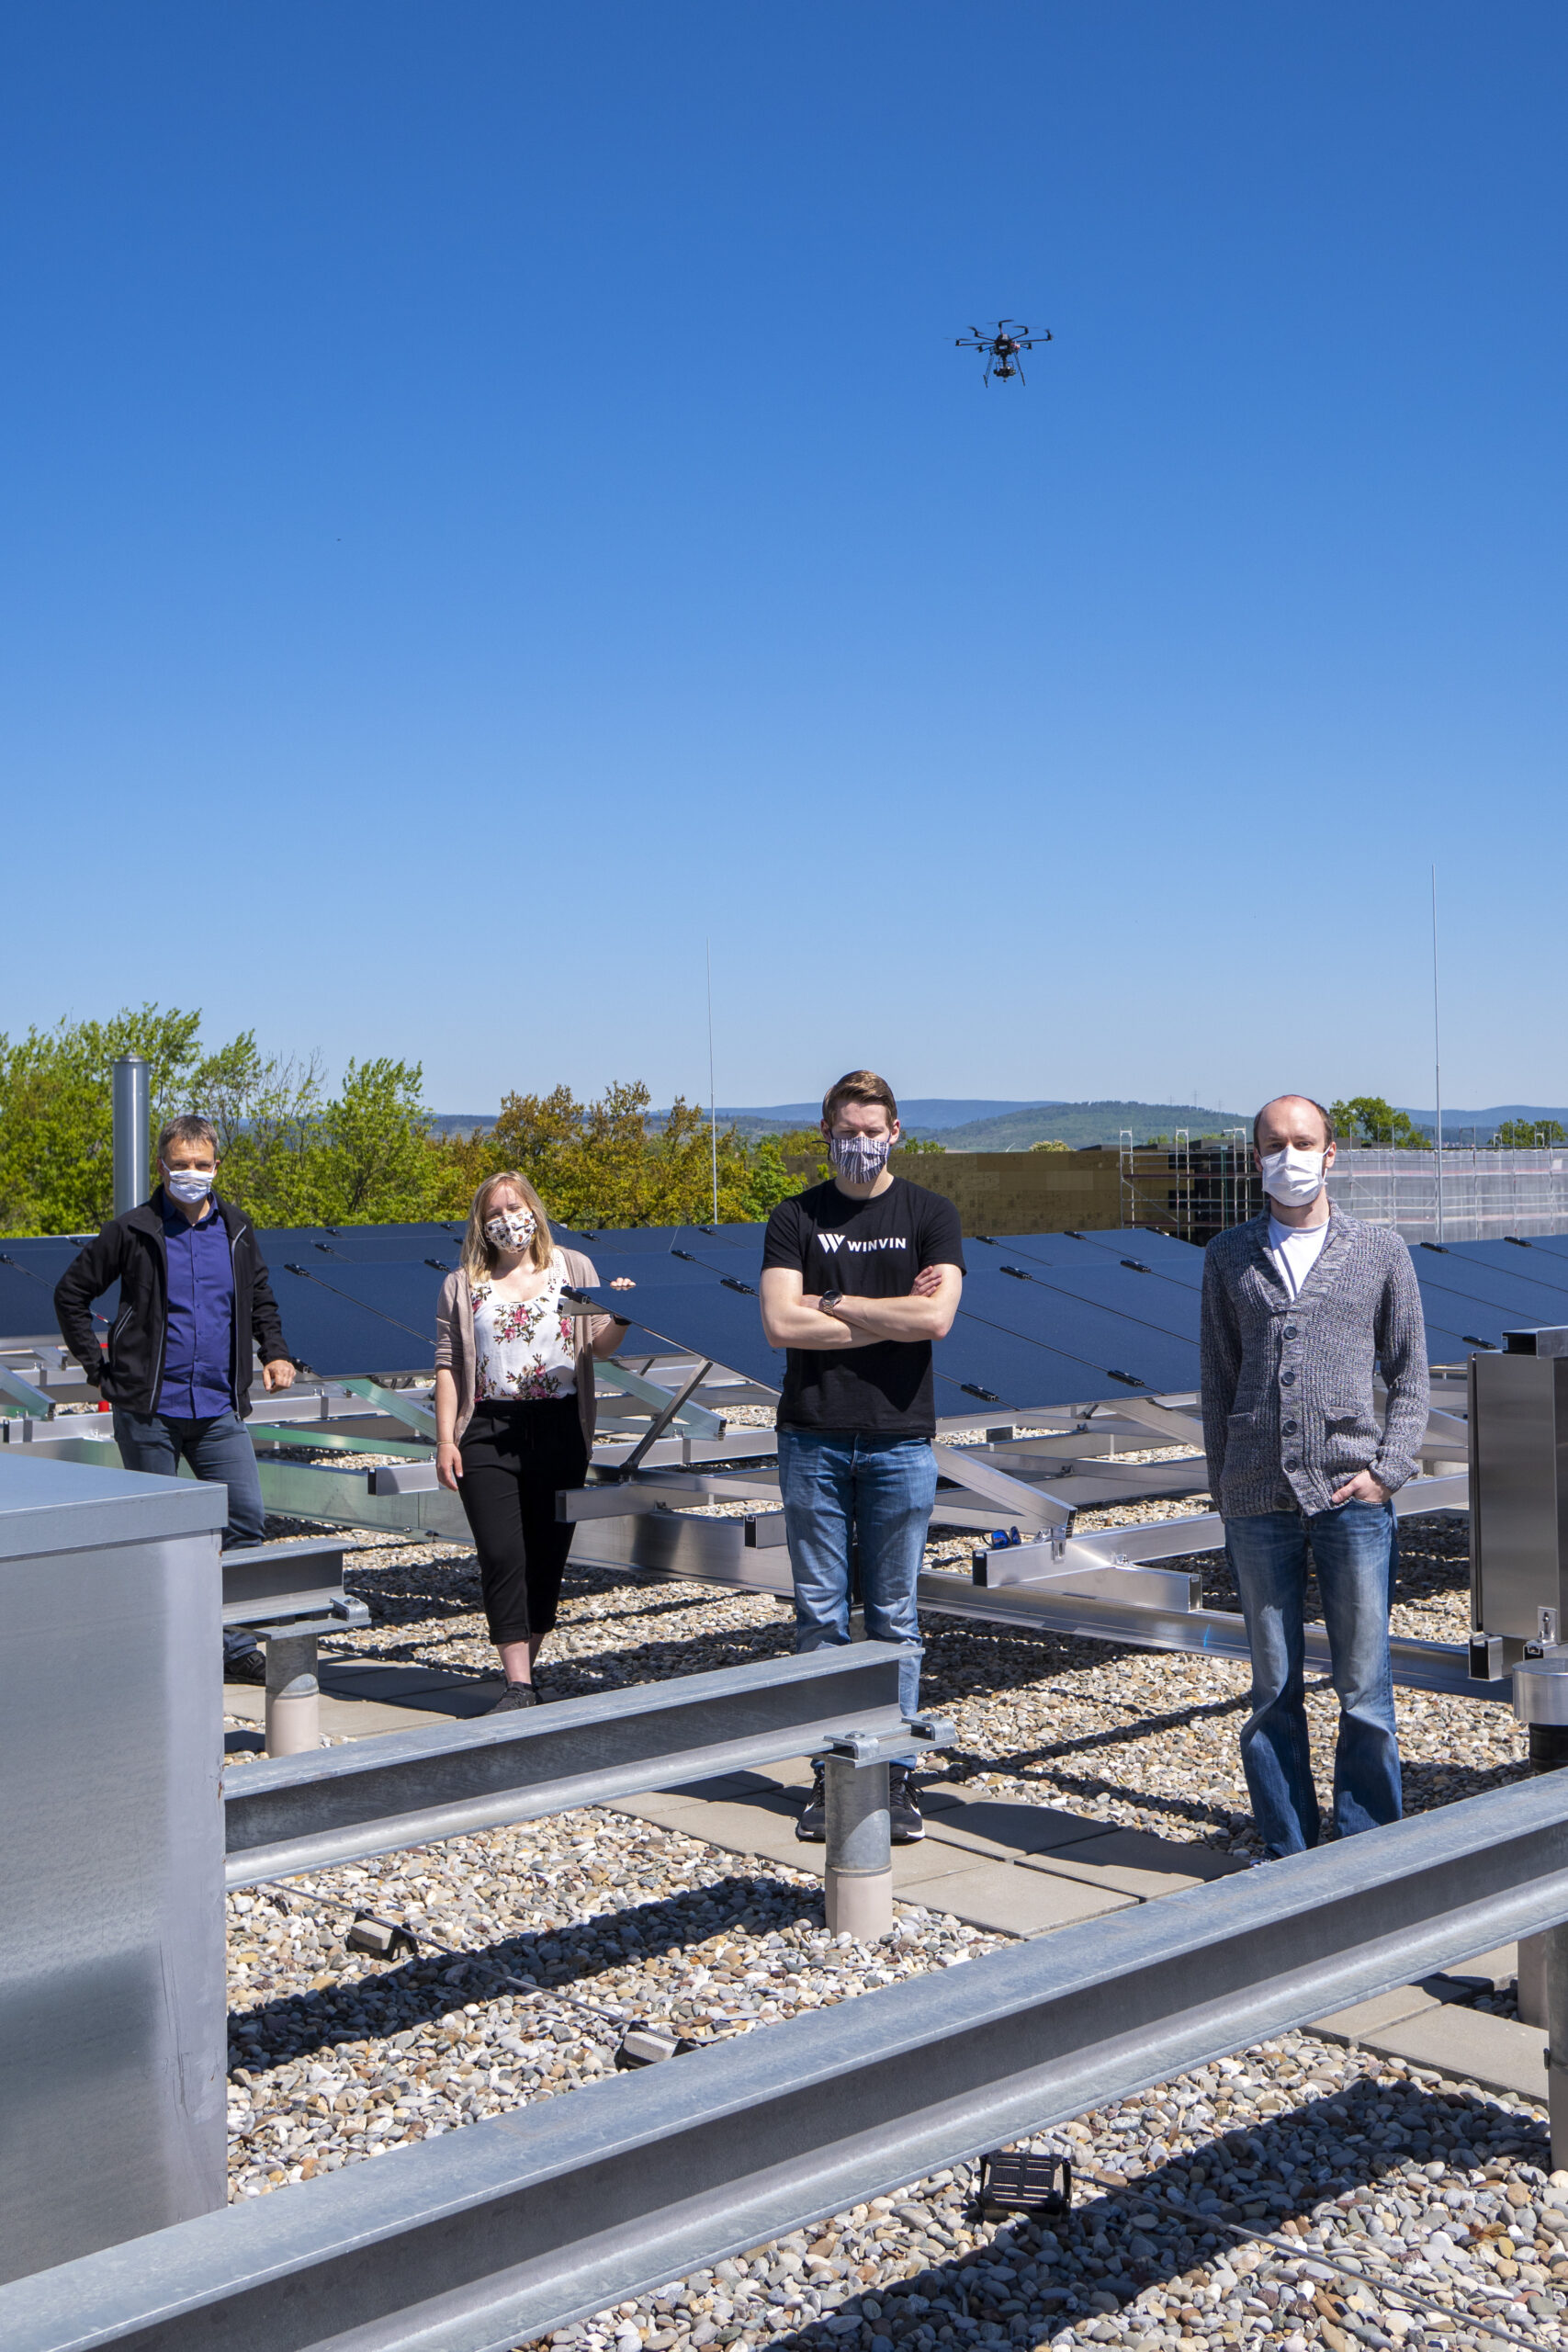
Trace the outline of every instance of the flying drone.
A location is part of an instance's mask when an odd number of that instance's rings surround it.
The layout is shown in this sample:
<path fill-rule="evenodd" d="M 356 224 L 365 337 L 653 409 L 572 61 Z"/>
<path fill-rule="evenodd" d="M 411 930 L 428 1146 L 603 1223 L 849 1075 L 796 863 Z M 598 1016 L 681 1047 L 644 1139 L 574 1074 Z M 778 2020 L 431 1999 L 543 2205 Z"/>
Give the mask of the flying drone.
<path fill-rule="evenodd" d="M 1010 380 L 1016 376 L 1021 382 L 1026 381 L 1019 358 L 1020 353 L 1054 339 L 1050 330 L 1032 337 L 1027 326 L 1019 322 L 1004 319 L 998 322 L 994 334 L 972 326 L 970 337 L 955 339 L 955 347 L 969 348 L 986 354 L 985 381 L 987 385 L 994 372 L 998 380 Z"/>

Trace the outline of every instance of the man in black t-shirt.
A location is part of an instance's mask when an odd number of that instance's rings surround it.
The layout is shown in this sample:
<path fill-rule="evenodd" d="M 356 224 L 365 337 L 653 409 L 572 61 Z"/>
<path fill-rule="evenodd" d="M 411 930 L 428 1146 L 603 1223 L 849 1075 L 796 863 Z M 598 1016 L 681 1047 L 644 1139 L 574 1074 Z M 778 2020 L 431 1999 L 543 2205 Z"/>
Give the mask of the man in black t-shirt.
<path fill-rule="evenodd" d="M 788 1352 L 778 1420 L 781 1486 L 791 1562 L 799 1652 L 848 1642 L 853 1559 L 871 1638 L 919 1645 L 915 1590 L 937 1484 L 931 1342 L 947 1335 L 959 1303 L 964 1268 L 959 1218 L 951 1203 L 889 1173 L 886 1160 L 901 1132 L 894 1096 L 884 1080 L 864 1069 L 841 1078 L 824 1099 L 822 1125 L 835 1178 L 778 1204 L 768 1222 L 761 1289 L 761 1319 L 769 1343 Z M 893 1767 L 891 1805 L 894 1839 L 906 1844 L 924 1835 L 908 1764 Z M 821 1767 L 798 1826 L 801 1838 L 819 1841 L 825 1834 Z M 907 1716 L 918 1706 L 919 1669 L 913 1663 L 904 1670 L 899 1696 Z"/>

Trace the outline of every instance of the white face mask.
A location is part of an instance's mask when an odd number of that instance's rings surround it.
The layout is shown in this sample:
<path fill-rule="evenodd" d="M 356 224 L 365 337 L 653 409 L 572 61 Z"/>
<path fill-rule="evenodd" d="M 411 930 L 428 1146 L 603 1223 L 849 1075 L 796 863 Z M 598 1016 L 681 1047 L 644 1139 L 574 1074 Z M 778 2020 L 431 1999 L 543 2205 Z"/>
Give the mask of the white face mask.
<path fill-rule="evenodd" d="M 536 1229 L 536 1219 L 526 1210 L 498 1213 L 487 1220 L 484 1229 L 487 1238 L 499 1250 L 520 1252 L 531 1241 Z"/>
<path fill-rule="evenodd" d="M 1291 1147 L 1260 1157 L 1263 1184 L 1269 1197 L 1286 1205 L 1303 1206 L 1310 1204 L 1323 1189 L 1325 1152 L 1307 1152 Z"/>
<path fill-rule="evenodd" d="M 215 1180 L 213 1172 L 188 1169 L 173 1170 L 164 1164 L 162 1172 L 165 1190 L 174 1200 L 189 1204 L 199 1202 L 209 1193 Z"/>

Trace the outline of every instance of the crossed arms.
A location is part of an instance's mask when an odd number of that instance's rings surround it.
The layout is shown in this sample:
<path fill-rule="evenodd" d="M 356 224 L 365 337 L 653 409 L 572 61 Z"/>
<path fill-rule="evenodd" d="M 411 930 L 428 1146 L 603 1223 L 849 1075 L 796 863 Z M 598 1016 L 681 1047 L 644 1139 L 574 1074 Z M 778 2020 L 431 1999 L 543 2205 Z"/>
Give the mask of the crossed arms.
<path fill-rule="evenodd" d="M 908 1296 L 878 1299 L 843 1295 L 830 1312 L 822 1312 L 819 1295 L 804 1293 L 802 1273 L 793 1268 L 773 1267 L 762 1271 L 759 1302 L 765 1338 L 773 1347 L 829 1351 L 858 1348 L 881 1340 L 933 1340 L 946 1337 L 958 1308 L 963 1280 L 958 1267 L 946 1263 L 922 1267 Z"/>

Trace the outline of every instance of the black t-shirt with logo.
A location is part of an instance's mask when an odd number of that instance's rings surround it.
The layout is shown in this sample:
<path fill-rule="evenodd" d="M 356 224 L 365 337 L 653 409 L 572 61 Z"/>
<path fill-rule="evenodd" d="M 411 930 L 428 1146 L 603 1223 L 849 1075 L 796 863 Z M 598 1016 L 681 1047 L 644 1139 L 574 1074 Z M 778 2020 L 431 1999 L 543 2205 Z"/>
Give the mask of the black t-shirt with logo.
<path fill-rule="evenodd" d="M 908 1296 L 920 1270 L 938 1263 L 964 1268 L 959 1215 L 946 1198 L 896 1177 L 888 1190 L 866 1201 L 853 1200 L 830 1181 L 778 1204 L 768 1221 L 762 1267 L 784 1266 L 799 1272 L 807 1295 L 832 1290 L 876 1299 Z M 840 1351 L 789 1350 L 778 1419 L 780 1427 L 929 1439 L 935 1431 L 931 1342 L 884 1340 Z"/>

